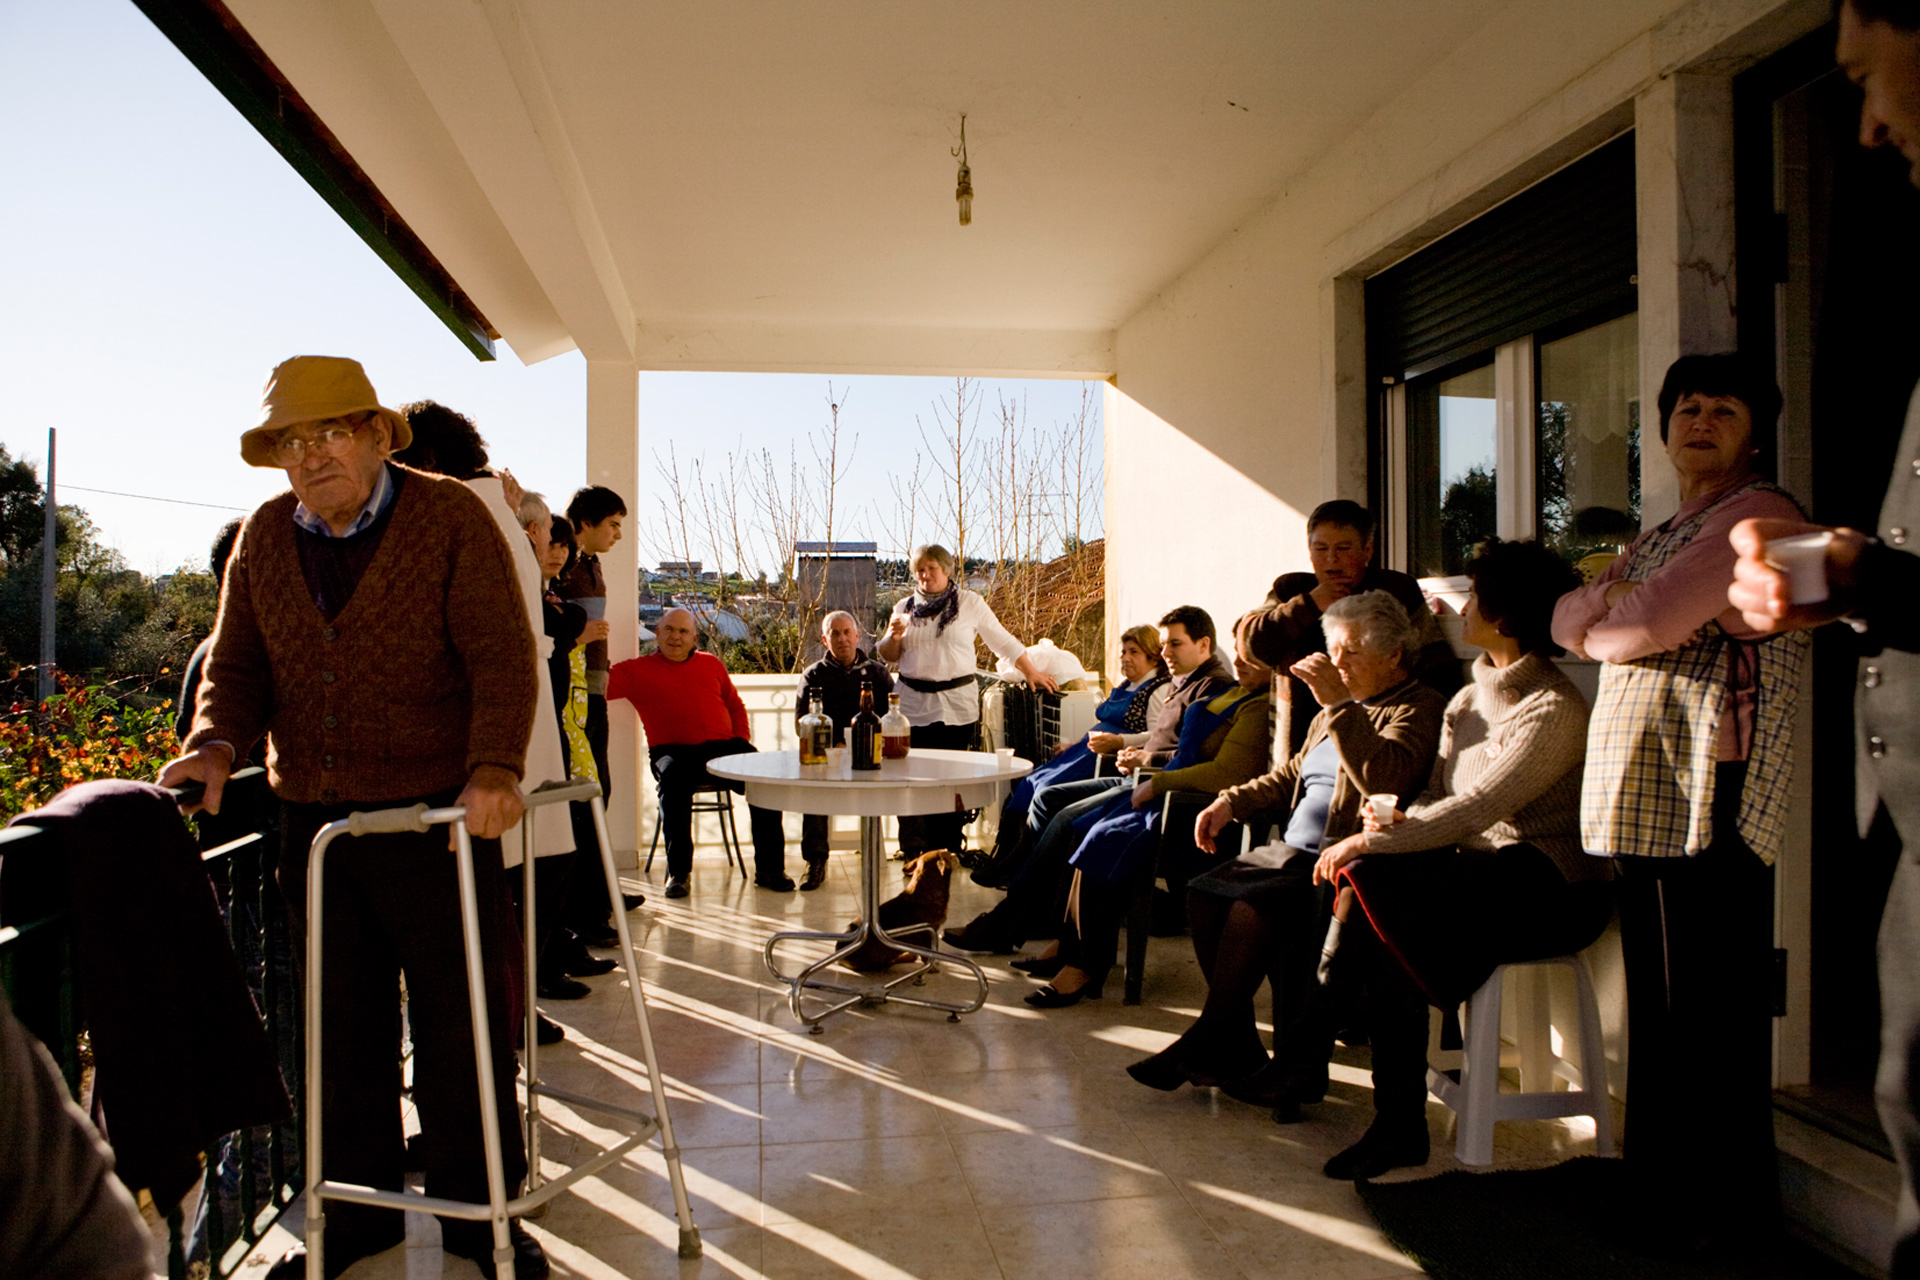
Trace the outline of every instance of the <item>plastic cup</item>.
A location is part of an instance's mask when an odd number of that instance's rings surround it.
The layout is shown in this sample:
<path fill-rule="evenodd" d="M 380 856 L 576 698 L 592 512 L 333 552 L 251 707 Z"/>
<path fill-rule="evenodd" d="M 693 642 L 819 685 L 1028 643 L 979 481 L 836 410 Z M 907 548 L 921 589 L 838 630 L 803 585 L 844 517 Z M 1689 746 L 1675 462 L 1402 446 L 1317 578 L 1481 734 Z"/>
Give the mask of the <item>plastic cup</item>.
<path fill-rule="evenodd" d="M 1830 532 L 1823 531 L 1773 539 L 1764 544 L 1766 561 L 1787 575 L 1789 580 L 1789 601 L 1795 605 L 1809 605 L 1827 601 L 1829 594 L 1826 566 L 1826 555 L 1833 538 Z"/>
<path fill-rule="evenodd" d="M 1398 805 L 1398 796 L 1391 793 L 1375 793 L 1368 796 L 1366 801 L 1377 824 L 1383 828 L 1393 824 L 1393 814 Z"/>
<path fill-rule="evenodd" d="M 996 748 L 997 764 L 1002 769 L 1012 768 L 1016 755 L 1014 748 Z"/>
<path fill-rule="evenodd" d="M 835 776 L 843 776 L 848 774 L 850 769 L 849 759 L 850 751 L 848 747 L 841 746 L 827 748 L 827 763 L 826 767 L 829 774 Z"/>

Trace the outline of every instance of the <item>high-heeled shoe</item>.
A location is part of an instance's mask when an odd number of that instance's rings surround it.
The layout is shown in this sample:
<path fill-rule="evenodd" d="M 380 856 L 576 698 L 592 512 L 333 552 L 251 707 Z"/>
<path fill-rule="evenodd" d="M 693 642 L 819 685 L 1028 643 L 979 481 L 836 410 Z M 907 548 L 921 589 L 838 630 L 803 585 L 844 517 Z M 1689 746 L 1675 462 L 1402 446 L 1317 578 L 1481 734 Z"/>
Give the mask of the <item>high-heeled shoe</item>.
<path fill-rule="evenodd" d="M 1009 967 L 1038 979 L 1050 979 L 1056 976 L 1066 964 L 1064 960 L 1056 955 L 1044 957 L 1023 957 L 1011 961 Z"/>
<path fill-rule="evenodd" d="M 1104 978 L 1090 980 L 1074 991 L 1069 993 L 1060 991 L 1050 982 L 1025 997 L 1025 1003 L 1035 1008 L 1050 1009 L 1070 1007 L 1088 999 L 1101 998 Z"/>

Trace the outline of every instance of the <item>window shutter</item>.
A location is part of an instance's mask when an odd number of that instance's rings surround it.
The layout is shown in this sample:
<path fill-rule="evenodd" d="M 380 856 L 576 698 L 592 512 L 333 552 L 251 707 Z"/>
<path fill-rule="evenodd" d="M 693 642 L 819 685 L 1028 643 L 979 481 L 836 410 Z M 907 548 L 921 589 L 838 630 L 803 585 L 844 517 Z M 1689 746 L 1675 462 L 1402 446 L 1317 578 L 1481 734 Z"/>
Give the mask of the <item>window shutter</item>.
<path fill-rule="evenodd" d="M 1368 279 L 1364 285 L 1369 362 L 1376 386 L 1382 377 L 1405 379 L 1438 369 L 1477 352 L 1604 307 L 1631 307 L 1636 294 L 1637 250 L 1634 141 L 1629 132 L 1572 163 L 1448 235 Z"/>

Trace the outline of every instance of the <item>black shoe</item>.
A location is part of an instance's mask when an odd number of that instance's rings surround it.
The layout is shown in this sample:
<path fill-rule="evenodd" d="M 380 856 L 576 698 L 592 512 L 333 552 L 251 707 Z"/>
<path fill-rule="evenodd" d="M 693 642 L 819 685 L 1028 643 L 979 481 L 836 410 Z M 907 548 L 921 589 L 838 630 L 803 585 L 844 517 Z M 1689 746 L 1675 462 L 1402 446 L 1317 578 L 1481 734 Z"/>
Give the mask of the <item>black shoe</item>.
<path fill-rule="evenodd" d="M 769 874 L 757 874 L 753 882 L 756 887 L 777 892 L 792 892 L 796 887 L 796 882 L 790 877 L 782 873 L 777 872 Z"/>
<path fill-rule="evenodd" d="M 619 966 L 615 960 L 608 958 L 596 958 L 582 954 L 583 958 L 570 958 L 562 962 L 560 969 L 565 975 L 575 978 L 597 977 L 612 971 Z"/>
<path fill-rule="evenodd" d="M 994 932 L 990 927 L 982 927 L 980 918 L 965 926 L 943 930 L 940 937 L 949 946 L 961 951 L 983 954 L 1008 954 L 1017 950 L 1019 944 L 1010 938 Z"/>
<path fill-rule="evenodd" d="M 561 1043 L 566 1037 L 565 1029 L 541 1014 L 536 1013 L 536 1043 L 543 1046 Z"/>
<path fill-rule="evenodd" d="M 489 1224 L 469 1221 L 450 1222 L 442 1220 L 442 1253 L 473 1261 L 489 1278 L 495 1273 L 492 1258 L 492 1232 Z M 514 1255 L 513 1270 L 516 1280 L 547 1280 L 551 1270 L 541 1245 L 515 1219 L 509 1222 L 510 1242 Z"/>
<path fill-rule="evenodd" d="M 1010 962 L 1010 968 L 1026 974 L 1031 977 L 1043 980 L 1050 979 L 1057 975 L 1065 963 L 1058 955 L 1047 957 L 1027 957 L 1017 958 Z"/>
<path fill-rule="evenodd" d="M 624 912 L 631 912 L 646 902 L 644 894 L 636 893 L 621 893 Z"/>
<path fill-rule="evenodd" d="M 580 944 L 587 947 L 602 948 L 613 948 L 619 945 L 618 932 L 609 925 L 596 926 L 575 926 L 572 931 Z"/>
<path fill-rule="evenodd" d="M 1358 1142 L 1329 1159 L 1323 1170 L 1327 1177 L 1345 1181 L 1359 1181 L 1374 1178 L 1394 1168 L 1423 1166 L 1430 1157 L 1430 1142 L 1423 1118 L 1418 1125 L 1407 1123 L 1386 1124 L 1377 1118 Z"/>
<path fill-rule="evenodd" d="M 690 890 L 689 877 L 685 875 L 669 875 L 664 890 L 664 896 L 669 900 L 683 899 L 689 896 Z"/>
<path fill-rule="evenodd" d="M 1322 1102 L 1331 1080 L 1324 1064 L 1315 1069 L 1286 1068 L 1276 1059 L 1251 1073 L 1222 1081 L 1218 1086 L 1229 1096 L 1250 1105 L 1278 1109 Z"/>
<path fill-rule="evenodd" d="M 1186 1064 L 1176 1045 L 1126 1067 L 1127 1073 L 1136 1081 L 1156 1090 L 1168 1092 L 1175 1091 L 1189 1083 Z"/>
<path fill-rule="evenodd" d="M 827 862 L 823 860 L 808 863 L 805 875 L 799 886 L 802 892 L 807 892 L 817 890 L 825 885 L 827 878 Z"/>
<path fill-rule="evenodd" d="M 1025 997 L 1025 1003 L 1036 1008 L 1049 1009 L 1070 1007 L 1088 999 L 1097 999 L 1101 997 L 1105 977 L 1095 980 L 1091 980 L 1072 993 L 1063 993 L 1049 983 Z"/>
<path fill-rule="evenodd" d="M 536 990 L 539 998 L 545 1000 L 575 1000 L 584 998 L 591 994 L 592 989 L 584 983 L 564 976 L 551 979 L 537 981 Z"/>

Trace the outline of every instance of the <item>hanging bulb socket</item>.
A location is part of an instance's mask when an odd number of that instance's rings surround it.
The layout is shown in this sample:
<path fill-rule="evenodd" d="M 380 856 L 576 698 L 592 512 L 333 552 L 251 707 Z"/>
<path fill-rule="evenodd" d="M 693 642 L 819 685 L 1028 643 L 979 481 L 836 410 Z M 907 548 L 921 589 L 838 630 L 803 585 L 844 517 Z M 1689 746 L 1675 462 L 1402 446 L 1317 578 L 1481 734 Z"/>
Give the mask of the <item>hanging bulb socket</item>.
<path fill-rule="evenodd" d="M 970 225 L 972 217 L 973 188 L 966 150 L 965 127 L 966 116 L 963 112 L 961 118 L 959 147 L 951 149 L 949 153 L 960 160 L 957 178 L 956 193 L 959 223 L 962 227 Z"/>

